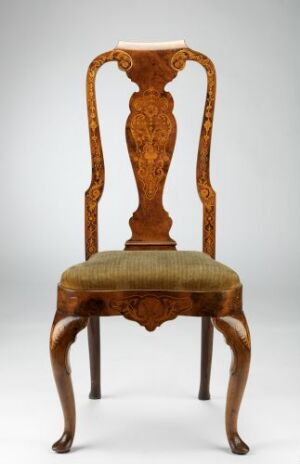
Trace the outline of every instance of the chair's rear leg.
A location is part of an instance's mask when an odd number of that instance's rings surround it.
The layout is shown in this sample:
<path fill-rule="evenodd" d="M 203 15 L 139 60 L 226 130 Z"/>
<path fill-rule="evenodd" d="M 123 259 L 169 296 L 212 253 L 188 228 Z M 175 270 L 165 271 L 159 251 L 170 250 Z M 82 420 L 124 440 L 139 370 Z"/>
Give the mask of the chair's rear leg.
<path fill-rule="evenodd" d="M 213 345 L 213 326 L 211 322 L 210 317 L 203 317 L 202 320 L 201 348 L 201 377 L 199 393 L 198 398 L 202 400 L 210 400 L 210 382 L 211 368 Z"/>
<path fill-rule="evenodd" d="M 89 350 L 90 370 L 91 384 L 91 388 L 89 396 L 90 399 L 101 399 L 100 370 L 100 317 L 96 316 L 89 317 L 88 326 L 88 340 Z"/>

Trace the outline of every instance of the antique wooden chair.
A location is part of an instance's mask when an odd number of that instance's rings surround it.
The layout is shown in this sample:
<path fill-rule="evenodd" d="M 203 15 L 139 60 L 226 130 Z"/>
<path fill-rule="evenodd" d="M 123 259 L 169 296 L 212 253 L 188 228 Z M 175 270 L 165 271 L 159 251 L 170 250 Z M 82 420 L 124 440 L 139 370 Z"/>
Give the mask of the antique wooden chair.
<path fill-rule="evenodd" d="M 242 286 L 238 276 L 234 271 L 215 260 L 215 193 L 210 183 L 209 172 L 209 161 L 216 87 L 215 67 L 209 58 L 187 47 L 184 41 L 142 44 L 120 42 L 115 49 L 100 55 L 89 65 L 87 76 L 87 100 L 92 166 L 92 177 L 90 186 L 85 195 L 85 223 L 86 261 L 65 271 L 58 286 L 58 301 L 50 338 L 50 350 L 53 371 L 64 415 L 64 431 L 61 437 L 53 446 L 54 451 L 62 453 L 70 450 L 75 432 L 75 405 L 68 360 L 69 349 L 78 332 L 88 326 L 91 379 L 90 398 L 100 398 L 100 349 L 99 316 L 121 315 L 142 325 L 150 332 L 164 322 L 175 318 L 179 315 L 202 317 L 202 343 L 200 399 L 206 400 L 210 399 L 209 387 L 213 340 L 213 324 L 224 336 L 233 354 L 227 398 L 226 415 L 226 430 L 232 453 L 246 454 L 249 449 L 239 436 L 237 429 L 238 414 L 248 374 L 250 359 L 250 337 L 246 319 L 242 309 Z M 96 105 L 95 80 L 98 69 L 108 61 L 116 61 L 119 67 L 140 89 L 132 95 L 130 102 L 130 113 L 126 125 L 126 140 L 139 194 L 139 206 L 129 221 L 133 236 L 126 242 L 124 251 L 98 252 L 97 221 L 97 206 L 104 188 L 104 164 Z M 176 243 L 169 235 L 172 221 L 163 207 L 162 200 L 163 189 L 174 149 L 176 133 L 176 122 L 172 113 L 173 105 L 172 95 L 163 89 L 184 67 L 187 60 L 192 60 L 203 66 L 207 74 L 207 91 L 199 145 L 196 173 L 196 181 L 200 199 L 203 204 L 203 251 L 176 251 Z"/>

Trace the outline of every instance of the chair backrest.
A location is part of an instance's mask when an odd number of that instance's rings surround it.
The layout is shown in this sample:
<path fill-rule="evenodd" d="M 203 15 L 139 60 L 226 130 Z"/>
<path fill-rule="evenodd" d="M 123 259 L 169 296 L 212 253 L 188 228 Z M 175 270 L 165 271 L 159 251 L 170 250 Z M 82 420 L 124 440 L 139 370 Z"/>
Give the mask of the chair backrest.
<path fill-rule="evenodd" d="M 139 91 L 133 94 L 130 100 L 130 112 L 126 124 L 126 140 L 139 194 L 139 206 L 129 221 L 133 236 L 125 243 L 125 249 L 176 249 L 176 243 L 169 235 L 172 221 L 162 204 L 163 189 L 174 149 L 176 136 L 176 121 L 173 114 L 173 100 L 171 94 L 164 90 L 165 85 L 176 77 L 178 71 L 183 69 L 187 60 L 196 61 L 205 68 L 207 76 L 207 91 L 199 144 L 196 172 L 196 180 L 198 192 L 203 205 L 203 251 L 214 257 L 215 253 L 215 193 L 210 183 L 209 170 L 209 160 L 216 86 L 216 78 L 214 66 L 208 57 L 187 47 L 184 41 L 147 44 L 119 42 L 116 48 L 95 58 L 89 66 L 87 76 L 87 100 L 92 166 L 92 177 L 90 186 L 85 195 L 85 219 L 86 259 L 98 251 L 97 208 L 104 186 L 104 162 L 99 127 L 95 90 L 95 80 L 98 69 L 106 62 L 116 61 L 120 70 L 125 71 L 130 79 L 138 85 Z"/>

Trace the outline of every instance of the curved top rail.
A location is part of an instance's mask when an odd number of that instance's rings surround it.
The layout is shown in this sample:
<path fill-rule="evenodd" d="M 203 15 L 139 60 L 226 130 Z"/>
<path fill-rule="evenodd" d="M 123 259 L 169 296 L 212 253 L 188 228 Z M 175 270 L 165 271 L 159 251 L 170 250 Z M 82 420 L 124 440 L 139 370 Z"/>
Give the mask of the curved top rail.
<path fill-rule="evenodd" d="M 156 42 L 133 42 L 119 41 L 116 47 L 114 47 L 118 49 L 129 50 L 165 50 L 178 49 L 187 48 L 187 44 L 186 44 L 185 40 L 176 40 L 178 41 Z"/>

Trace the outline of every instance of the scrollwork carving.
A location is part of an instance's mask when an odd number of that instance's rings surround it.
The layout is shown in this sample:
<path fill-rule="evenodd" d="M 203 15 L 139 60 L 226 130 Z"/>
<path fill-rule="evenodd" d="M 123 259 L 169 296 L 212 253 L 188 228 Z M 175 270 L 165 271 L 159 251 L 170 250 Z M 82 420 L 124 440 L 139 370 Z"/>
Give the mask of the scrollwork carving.
<path fill-rule="evenodd" d="M 250 338 L 245 326 L 238 318 L 231 316 L 223 316 L 218 318 L 220 319 L 220 320 L 225 322 L 235 331 L 242 342 L 245 346 L 246 348 L 250 349 Z"/>
<path fill-rule="evenodd" d="M 61 338 L 63 337 L 66 330 L 67 329 L 68 331 L 73 329 L 77 330 L 85 327 L 87 322 L 86 320 L 87 319 L 80 316 L 75 316 L 71 315 L 73 316 L 67 316 L 58 321 L 55 325 L 52 332 L 51 339 L 51 343 L 50 348 L 53 349 L 59 344 Z"/>
<path fill-rule="evenodd" d="M 241 310 L 239 313 L 229 315 L 225 316 L 216 317 L 212 318 L 213 323 L 216 328 L 223 334 L 227 343 L 233 350 L 238 349 L 238 346 L 243 346 L 246 350 L 250 351 L 251 347 L 250 333 L 248 327 L 244 314 Z M 234 373 L 237 366 L 234 359 L 231 368 L 232 373 Z"/>
<path fill-rule="evenodd" d="M 124 317 L 137 322 L 149 331 L 153 331 L 165 321 L 175 319 L 180 314 L 192 308 L 192 300 L 188 297 L 175 297 L 167 295 L 156 296 L 152 295 L 134 295 L 110 301 L 110 304 L 113 309 L 117 309 Z"/>
<path fill-rule="evenodd" d="M 57 319 L 54 321 L 50 337 L 50 351 L 53 352 L 57 349 L 63 352 L 65 346 L 69 347 L 71 343 L 75 341 L 77 333 L 81 330 L 86 327 L 88 319 L 85 317 L 72 315 L 72 316 L 61 314 L 57 311 Z M 67 373 L 70 374 L 71 370 L 68 360 L 67 351 L 69 350 L 66 350 L 64 358 L 65 366 Z"/>

